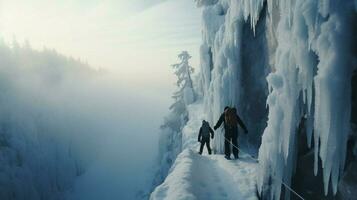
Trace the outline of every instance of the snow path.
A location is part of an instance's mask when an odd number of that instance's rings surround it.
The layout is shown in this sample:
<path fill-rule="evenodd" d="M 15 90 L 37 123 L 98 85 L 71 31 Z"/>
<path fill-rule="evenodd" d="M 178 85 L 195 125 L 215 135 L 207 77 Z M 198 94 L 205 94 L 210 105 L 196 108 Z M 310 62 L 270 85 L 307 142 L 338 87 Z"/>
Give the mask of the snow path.
<path fill-rule="evenodd" d="M 222 154 L 211 155 L 207 155 L 207 150 L 205 146 L 202 156 L 198 154 L 199 144 L 197 141 L 198 131 L 203 119 L 207 119 L 203 110 L 201 101 L 189 106 L 189 113 L 190 119 L 184 128 L 182 134 L 182 140 L 183 150 L 178 156 L 170 170 L 169 174 L 163 183 L 156 188 L 151 195 L 150 200 L 206 200 L 257 200 L 256 191 L 256 176 L 258 164 L 247 156 L 240 152 L 240 159 L 236 160 L 226 160 Z M 215 139 L 222 139 L 221 132 L 215 131 Z M 213 141 L 210 142 L 212 147 Z"/>
<path fill-rule="evenodd" d="M 254 198 L 255 190 L 255 180 L 251 179 L 254 177 L 255 169 L 256 169 L 253 163 L 249 163 L 245 161 L 235 160 L 228 161 L 221 155 L 205 156 L 201 156 L 197 155 L 196 161 L 197 161 L 195 170 L 199 176 L 195 177 L 194 175 L 193 179 L 197 184 L 200 188 L 196 190 L 198 199 L 258 199 Z M 201 178 L 207 177 L 206 180 Z"/>
<path fill-rule="evenodd" d="M 238 160 L 227 160 L 221 155 L 199 155 L 195 150 L 189 149 L 185 149 L 178 157 L 174 165 L 171 169 L 171 172 L 163 184 L 156 188 L 152 194 L 150 199 L 188 199 L 223 200 L 254 200 L 258 199 L 256 196 L 255 176 L 256 172 L 256 163 L 255 163 L 247 158 L 242 158 Z"/>

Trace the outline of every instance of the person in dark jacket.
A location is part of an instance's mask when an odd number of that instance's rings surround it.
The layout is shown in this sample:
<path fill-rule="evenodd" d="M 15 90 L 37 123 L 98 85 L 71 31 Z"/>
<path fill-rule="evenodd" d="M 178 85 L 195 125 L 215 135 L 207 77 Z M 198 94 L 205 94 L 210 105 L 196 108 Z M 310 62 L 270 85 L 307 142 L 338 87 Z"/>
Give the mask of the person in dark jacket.
<path fill-rule="evenodd" d="M 203 154 L 202 153 L 203 150 L 205 143 L 209 154 L 211 154 L 210 141 L 210 135 L 213 140 L 214 136 L 214 132 L 207 121 L 203 120 L 202 123 L 202 125 L 199 131 L 198 140 L 201 144 L 199 154 Z"/>
<path fill-rule="evenodd" d="M 221 125 L 223 122 L 224 124 L 224 128 L 225 132 L 224 134 L 225 140 L 224 145 L 225 153 L 225 157 L 226 159 L 230 159 L 231 151 L 231 143 L 234 145 L 233 148 L 233 154 L 236 160 L 237 159 L 238 159 L 239 150 L 235 147 L 234 146 L 238 146 L 238 124 L 242 127 L 247 135 L 248 131 L 246 127 L 240 117 L 238 116 L 236 108 L 231 108 L 227 106 L 226 106 L 217 123 L 214 127 L 214 130 L 218 129 Z"/>

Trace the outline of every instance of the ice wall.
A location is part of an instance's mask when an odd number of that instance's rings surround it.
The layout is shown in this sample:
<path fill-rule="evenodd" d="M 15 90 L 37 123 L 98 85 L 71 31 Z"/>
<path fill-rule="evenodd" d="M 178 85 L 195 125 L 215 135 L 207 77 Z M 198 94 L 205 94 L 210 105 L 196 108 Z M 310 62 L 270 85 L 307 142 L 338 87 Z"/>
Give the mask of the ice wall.
<path fill-rule="evenodd" d="M 280 1 L 246 1 L 230 0 L 208 1 L 200 0 L 197 5 L 203 6 L 203 43 L 201 47 L 201 68 L 200 85 L 203 95 L 203 101 L 210 122 L 215 122 L 226 105 L 236 106 L 239 113 L 248 124 L 248 129 L 253 131 L 252 135 L 259 136 L 264 131 L 259 151 L 260 171 L 258 178 L 258 189 L 268 194 L 270 199 L 279 199 L 281 195 L 281 180 L 289 184 L 296 165 L 296 132 L 302 118 L 306 118 L 306 133 L 309 146 L 315 148 L 315 166 L 313 170 L 317 173 L 319 158 L 322 162 L 323 176 L 326 195 L 331 182 L 332 193 L 336 193 L 338 180 L 344 168 L 347 139 L 350 131 L 351 89 L 350 85 L 353 63 L 352 47 L 356 41 L 351 28 L 356 21 L 356 2 L 351 0 L 341 1 L 334 0 Z M 223 142 L 222 134 L 217 134 L 214 141 L 215 151 L 222 152 Z M 262 98 L 269 109 L 268 114 L 261 106 Z M 284 197 L 289 198 L 290 193 L 286 192 Z M 265 119 L 267 114 L 267 125 L 261 119 Z M 252 110 L 252 106 L 261 112 Z M 251 30 L 247 29 L 247 22 Z M 269 93 L 268 97 L 262 93 Z"/>
<path fill-rule="evenodd" d="M 225 106 L 237 106 L 238 112 L 249 127 L 250 134 L 251 138 L 258 138 L 253 135 L 259 135 L 264 127 L 264 119 L 266 115 L 265 102 L 267 91 L 267 86 L 265 77 L 268 72 L 268 61 L 265 54 L 267 50 L 267 42 L 265 36 L 265 30 L 264 17 L 258 22 L 260 11 L 264 8 L 263 1 L 234 1 L 224 0 L 216 2 L 204 3 L 200 0 L 199 5 L 206 5 L 203 10 L 203 43 L 201 46 L 201 72 L 200 81 L 203 93 L 203 99 L 208 120 L 213 124 L 217 121 Z M 224 139 L 222 134 L 217 134 L 213 142 L 213 147 L 216 152 L 223 153 L 223 147 Z M 262 111 L 254 110 L 259 107 Z M 258 95 L 253 98 L 253 93 Z M 257 30 L 256 37 L 253 36 Z M 255 141 L 256 144 L 260 142 Z"/>
<path fill-rule="evenodd" d="M 343 3 L 335 1 L 299 1 L 288 3 L 278 2 L 278 8 L 271 11 L 281 13 L 276 32 L 277 40 L 276 54 L 274 58 L 274 71 L 267 78 L 270 90 L 267 102 L 269 109 L 269 116 L 268 125 L 264 132 L 259 157 L 262 168 L 259 182 L 260 186 L 271 177 L 278 177 L 272 181 L 273 189 L 271 197 L 276 199 L 280 198 L 280 180 L 290 183 L 291 175 L 294 169 L 295 161 L 296 130 L 304 114 L 308 120 L 307 132 L 308 144 L 311 144 L 312 130 L 314 130 L 315 168 L 315 174 L 317 174 L 319 156 L 322 162 L 323 174 L 325 189 L 325 194 L 327 194 L 330 180 L 332 184 L 333 193 L 336 194 L 339 177 L 344 167 L 347 140 L 350 129 L 350 95 L 351 89 L 350 85 L 352 68 L 351 57 L 351 47 L 352 39 L 350 27 L 352 20 L 348 14 L 352 12 L 349 0 Z M 318 74 L 314 73 L 316 67 Z"/>

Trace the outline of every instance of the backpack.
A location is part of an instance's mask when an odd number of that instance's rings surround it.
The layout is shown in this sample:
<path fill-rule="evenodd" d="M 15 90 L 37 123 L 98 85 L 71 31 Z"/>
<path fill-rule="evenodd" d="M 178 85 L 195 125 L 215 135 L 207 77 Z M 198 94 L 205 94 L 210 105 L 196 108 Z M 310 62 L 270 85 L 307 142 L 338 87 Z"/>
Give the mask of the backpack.
<path fill-rule="evenodd" d="M 237 125 L 238 121 L 236 113 L 236 109 L 234 108 L 228 108 L 224 113 L 225 120 L 225 124 L 229 127 L 233 127 Z"/>
<path fill-rule="evenodd" d="M 202 137 L 203 138 L 209 138 L 210 136 L 210 129 L 209 131 L 210 127 L 208 123 L 209 122 L 204 122 L 202 125 L 202 131 L 201 129 L 202 133 L 201 131 Z"/>

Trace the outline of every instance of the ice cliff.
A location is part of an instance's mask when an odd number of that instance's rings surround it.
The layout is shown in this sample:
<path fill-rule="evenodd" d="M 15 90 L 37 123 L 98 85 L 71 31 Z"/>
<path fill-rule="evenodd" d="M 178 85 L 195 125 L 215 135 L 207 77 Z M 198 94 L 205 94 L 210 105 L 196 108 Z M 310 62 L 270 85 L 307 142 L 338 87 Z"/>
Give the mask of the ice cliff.
<path fill-rule="evenodd" d="M 258 156 L 259 164 L 256 183 L 259 194 L 265 199 L 297 198 L 283 188 L 282 182 L 293 187 L 308 198 L 331 198 L 336 194 L 340 199 L 345 199 L 344 187 L 356 188 L 356 178 L 346 181 L 346 175 L 355 169 L 356 155 L 356 107 L 357 33 L 357 1 L 347 0 L 308 0 L 304 1 L 266 0 L 197 0 L 198 6 L 202 8 L 202 42 L 200 56 L 201 61 L 200 70 L 195 86 L 200 96 L 198 103 L 202 105 L 203 113 L 199 118 L 205 118 L 212 123 L 216 122 L 225 105 L 237 107 L 239 113 L 248 126 L 249 136 L 240 136 L 239 143 L 245 151 Z M 224 138 L 219 131 L 213 142 L 213 147 L 216 153 L 222 153 Z M 179 139 L 183 149 L 195 147 L 194 145 L 186 145 L 188 138 L 184 135 Z M 306 171 L 310 172 L 303 181 L 298 175 L 303 175 Z M 193 118 L 197 116 L 188 116 L 188 125 Z M 308 188 L 307 180 L 315 186 Z M 316 186 L 321 183 L 321 188 Z M 305 188 L 300 185 L 305 184 Z"/>

